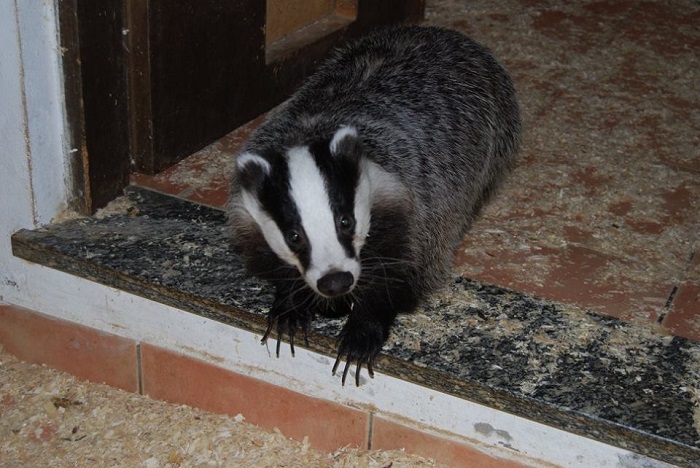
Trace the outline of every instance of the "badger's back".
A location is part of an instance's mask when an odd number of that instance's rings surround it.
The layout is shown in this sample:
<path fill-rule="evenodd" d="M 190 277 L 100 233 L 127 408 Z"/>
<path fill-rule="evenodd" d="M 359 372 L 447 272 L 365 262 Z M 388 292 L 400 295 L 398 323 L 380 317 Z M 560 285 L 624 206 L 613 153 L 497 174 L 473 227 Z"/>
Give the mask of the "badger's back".
<path fill-rule="evenodd" d="M 520 133 L 520 117 L 513 87 L 509 77 L 486 49 L 457 32 L 436 28 L 400 27 L 382 31 L 337 50 L 281 109 L 253 135 L 245 149 L 261 154 L 274 153 L 332 135 L 340 126 L 348 125 L 357 129 L 364 155 L 388 173 L 396 175 L 403 186 L 390 213 L 399 213 L 407 218 L 389 225 L 381 234 L 389 238 L 382 240 L 374 239 L 380 250 L 390 246 L 395 229 L 406 265 L 412 265 L 411 279 L 420 294 L 435 288 L 451 264 L 454 249 L 515 157 Z M 382 226 L 382 205 L 372 209 L 372 226 Z M 391 203 L 391 196 L 376 203 Z M 371 230 L 367 246 L 373 241 Z"/>

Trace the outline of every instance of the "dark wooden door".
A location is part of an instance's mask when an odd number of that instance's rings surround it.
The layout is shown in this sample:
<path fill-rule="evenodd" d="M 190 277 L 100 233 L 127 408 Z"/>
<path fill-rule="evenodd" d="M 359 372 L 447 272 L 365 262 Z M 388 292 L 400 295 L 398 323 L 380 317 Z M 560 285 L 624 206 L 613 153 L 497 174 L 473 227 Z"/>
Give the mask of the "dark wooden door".
<path fill-rule="evenodd" d="M 286 99 L 334 45 L 377 27 L 402 22 L 416 22 L 423 18 L 424 0 L 229 0 L 62 0 L 59 8 L 65 61 L 68 107 L 76 153 L 73 171 L 77 173 L 76 207 L 89 212 L 102 206 L 121 193 L 132 170 L 154 175 Z"/>

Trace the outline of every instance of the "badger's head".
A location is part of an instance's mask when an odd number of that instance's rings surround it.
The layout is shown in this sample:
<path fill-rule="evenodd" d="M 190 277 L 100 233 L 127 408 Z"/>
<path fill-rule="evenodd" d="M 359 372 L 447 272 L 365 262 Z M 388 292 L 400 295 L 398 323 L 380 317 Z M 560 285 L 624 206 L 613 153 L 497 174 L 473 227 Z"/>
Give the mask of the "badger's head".
<path fill-rule="evenodd" d="M 289 148 L 282 154 L 257 154 L 250 151 L 240 154 L 237 159 L 237 176 L 240 186 L 243 207 L 255 222 L 270 248 L 280 259 L 296 268 L 309 286 L 319 295 L 330 298 L 349 293 L 356 285 L 361 272 L 360 253 L 368 233 L 370 224 L 370 184 L 356 129 L 343 125 L 331 138 Z"/>

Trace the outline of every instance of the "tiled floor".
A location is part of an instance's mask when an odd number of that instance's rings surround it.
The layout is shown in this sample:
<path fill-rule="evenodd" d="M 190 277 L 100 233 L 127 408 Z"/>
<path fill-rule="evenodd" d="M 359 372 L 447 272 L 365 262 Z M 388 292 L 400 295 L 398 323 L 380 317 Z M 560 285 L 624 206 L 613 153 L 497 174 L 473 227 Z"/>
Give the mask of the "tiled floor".
<path fill-rule="evenodd" d="M 666 2 L 608 0 L 587 2 L 536 1 L 463 2 L 428 1 L 426 23 L 459 29 L 490 47 L 512 74 L 519 94 L 526 129 L 519 167 L 467 237 L 455 260 L 456 271 L 469 277 L 636 322 L 700 341 L 700 139 L 700 27 L 700 4 L 689 0 Z M 225 205 L 233 158 L 250 131 L 262 121 L 261 117 L 155 177 L 133 174 L 133 183 L 217 207 Z"/>

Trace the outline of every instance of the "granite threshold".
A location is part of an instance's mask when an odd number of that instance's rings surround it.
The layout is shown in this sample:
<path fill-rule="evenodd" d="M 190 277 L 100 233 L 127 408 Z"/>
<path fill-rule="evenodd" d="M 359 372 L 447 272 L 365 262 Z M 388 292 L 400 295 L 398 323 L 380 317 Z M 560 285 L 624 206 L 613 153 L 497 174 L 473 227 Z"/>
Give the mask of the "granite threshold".
<path fill-rule="evenodd" d="M 375 367 L 378 371 L 451 395 L 669 463 L 685 466 L 700 466 L 700 392 L 700 343 L 656 332 L 648 326 L 639 326 L 466 278 L 456 276 L 413 314 L 400 317 Z M 78 218 L 32 230 L 21 230 L 11 237 L 15 256 L 259 334 L 266 329 L 265 314 L 273 296 L 270 286 L 248 277 L 230 242 L 224 213 L 219 210 L 131 185 L 123 197 L 95 217 Z M 310 349 L 335 359 L 335 338 L 344 321 L 318 318 L 309 334 Z"/>

